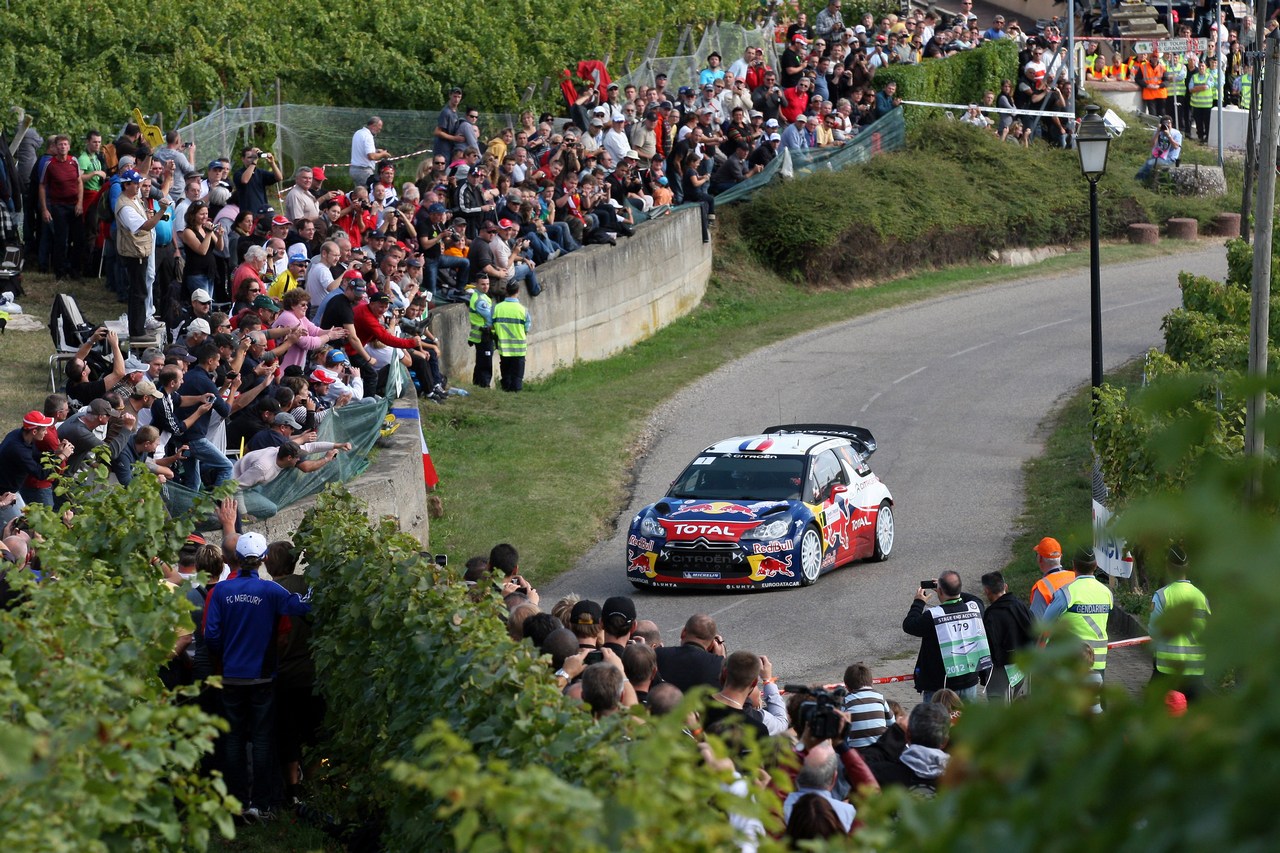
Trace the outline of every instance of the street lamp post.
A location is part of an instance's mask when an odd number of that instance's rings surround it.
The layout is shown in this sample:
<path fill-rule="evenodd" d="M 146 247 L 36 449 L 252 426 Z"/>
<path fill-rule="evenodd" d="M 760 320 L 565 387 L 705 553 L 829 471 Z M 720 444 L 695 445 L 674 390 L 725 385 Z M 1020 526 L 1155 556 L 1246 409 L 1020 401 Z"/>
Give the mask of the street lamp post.
<path fill-rule="evenodd" d="M 1090 314 L 1091 326 L 1091 382 L 1095 399 L 1103 379 L 1103 367 L 1101 333 L 1099 225 L 1097 184 L 1099 179 L 1105 174 L 1110 138 L 1110 134 L 1096 104 L 1089 105 L 1076 137 L 1081 169 L 1090 186 L 1090 228 L 1091 272 Z"/>

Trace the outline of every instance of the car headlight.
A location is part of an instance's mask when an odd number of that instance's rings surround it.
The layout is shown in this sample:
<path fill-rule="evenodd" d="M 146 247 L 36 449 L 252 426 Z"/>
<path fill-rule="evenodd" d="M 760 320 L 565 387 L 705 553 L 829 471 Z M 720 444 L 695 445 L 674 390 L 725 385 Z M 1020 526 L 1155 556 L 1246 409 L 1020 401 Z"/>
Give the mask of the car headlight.
<path fill-rule="evenodd" d="M 641 535 L 649 537 L 665 537 L 666 533 L 655 517 L 651 516 L 645 516 L 640 523 L 640 531 Z"/>
<path fill-rule="evenodd" d="M 782 518 L 760 524 L 746 531 L 741 538 L 762 540 L 775 539 L 785 536 L 790 525 L 790 519 Z"/>

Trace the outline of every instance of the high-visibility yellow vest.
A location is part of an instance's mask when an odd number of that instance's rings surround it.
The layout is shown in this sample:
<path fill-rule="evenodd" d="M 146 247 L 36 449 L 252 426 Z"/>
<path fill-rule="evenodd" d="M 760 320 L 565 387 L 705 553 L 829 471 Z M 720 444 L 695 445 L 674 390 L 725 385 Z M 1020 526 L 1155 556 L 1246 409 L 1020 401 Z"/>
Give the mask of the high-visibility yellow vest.
<path fill-rule="evenodd" d="M 481 332 L 489 324 L 483 313 L 478 310 L 479 305 L 490 303 L 489 297 L 472 287 L 468 287 L 469 294 L 468 301 L 470 328 L 468 339 L 470 343 L 477 344 L 481 343 Z"/>
<path fill-rule="evenodd" d="M 1067 631 L 1089 645 L 1093 650 L 1095 659 L 1093 669 L 1097 671 L 1105 670 L 1107 658 L 1107 621 L 1113 605 L 1113 598 L 1109 589 L 1093 577 L 1088 575 L 1077 578 L 1065 587 L 1069 606 L 1059 619 Z"/>
<path fill-rule="evenodd" d="M 1187 580 L 1180 580 L 1163 587 L 1154 595 L 1154 601 L 1159 603 L 1162 612 L 1151 623 L 1151 634 L 1155 647 L 1155 668 L 1162 673 L 1199 676 L 1204 674 L 1205 655 L 1201 640 L 1210 611 L 1205 594 Z M 1162 627 L 1176 625 L 1181 629 L 1178 633 L 1167 633 Z"/>
<path fill-rule="evenodd" d="M 1191 75 L 1189 87 L 1189 101 L 1192 108 L 1205 108 L 1212 107 L 1216 97 L 1218 84 L 1216 72 L 1203 68 Z M 1200 91 L 1195 90 L 1200 85 L 1209 87 Z"/>
<path fill-rule="evenodd" d="M 525 357 L 527 350 L 527 330 L 526 323 L 528 315 L 525 306 L 513 299 L 506 299 L 496 306 L 493 313 L 494 333 L 500 357 Z"/>

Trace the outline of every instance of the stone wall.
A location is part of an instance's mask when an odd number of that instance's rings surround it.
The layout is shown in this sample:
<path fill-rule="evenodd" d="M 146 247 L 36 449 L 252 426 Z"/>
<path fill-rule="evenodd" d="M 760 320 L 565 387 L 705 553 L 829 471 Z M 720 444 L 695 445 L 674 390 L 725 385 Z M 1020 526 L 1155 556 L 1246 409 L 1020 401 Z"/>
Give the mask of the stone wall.
<path fill-rule="evenodd" d="M 362 475 L 344 485 L 351 493 L 368 504 L 368 513 L 371 521 L 389 515 L 397 518 L 401 530 L 415 536 L 426 547 L 429 542 L 429 525 L 420 436 L 420 421 L 405 418 L 396 432 L 390 438 L 381 440 L 374 461 Z M 246 528 L 262 533 L 270 542 L 279 539 L 292 539 L 306 511 L 314 505 L 317 496 L 311 496 L 281 509 L 278 513 L 270 518 L 249 523 Z M 394 403 L 393 408 L 411 410 L 416 414 L 419 402 L 410 384 L 404 395 Z"/>
<path fill-rule="evenodd" d="M 531 325 L 525 377 L 532 380 L 575 362 L 604 359 L 648 337 L 696 307 L 704 296 L 711 269 L 711 245 L 702 243 L 698 212 L 692 208 L 639 226 L 634 237 L 620 238 L 617 247 L 592 245 L 538 267 L 543 293 L 531 299 L 522 290 L 520 299 L 530 311 Z M 433 311 L 432 330 L 442 341 L 444 371 L 457 385 L 469 384 L 474 364 L 474 350 L 466 344 L 469 326 L 467 306 L 452 304 Z M 495 355 L 495 382 L 499 372 Z"/>

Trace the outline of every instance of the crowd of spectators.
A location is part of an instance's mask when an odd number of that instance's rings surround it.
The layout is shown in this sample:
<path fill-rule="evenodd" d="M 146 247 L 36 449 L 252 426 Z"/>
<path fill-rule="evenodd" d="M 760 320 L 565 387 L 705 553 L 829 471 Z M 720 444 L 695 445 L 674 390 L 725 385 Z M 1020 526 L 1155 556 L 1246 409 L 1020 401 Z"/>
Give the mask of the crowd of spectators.
<path fill-rule="evenodd" d="M 702 690 L 702 701 L 684 723 L 712 768 L 732 770 L 735 764 L 710 750 L 704 735 L 715 734 L 736 750 L 762 749 L 767 766 L 782 752 L 794 752 L 795 761 L 785 764 L 793 784 L 780 790 L 787 838 L 795 842 L 856 832 L 858 807 L 882 789 L 897 786 L 927 798 L 954 781 L 947 774 L 952 736 L 967 703 L 1009 703 L 1027 696 L 1028 682 L 1016 656 L 1046 639 L 1067 648 L 1086 697 L 1098 693 L 1106 670 L 1107 616 L 1112 605 L 1111 592 L 1094 577 L 1097 567 L 1091 550 L 1082 550 L 1065 570 L 1058 541 L 1046 537 L 1035 549 L 1044 578 L 1032 593 L 1033 607 L 1011 594 L 1000 571 L 981 578 L 981 596 L 964 592 L 958 573 L 947 570 L 918 590 L 901 625 L 905 634 L 922 640 L 912 676 L 921 701 L 908 709 L 880 693 L 865 662 L 850 663 L 836 685 L 781 684 L 764 648 L 731 648 L 711 616 L 698 612 L 687 619 L 678 638 L 665 638 L 626 595 L 599 602 L 570 594 L 554 602 L 544 600 L 520 572 L 518 551 L 506 543 L 468 561 L 465 579 L 477 599 L 502 595 L 510 638 L 540 650 L 565 697 L 598 718 L 641 706 L 653 717 L 671 713 L 690 691 Z M 1197 601 L 1198 592 L 1183 579 L 1159 592 L 1157 602 L 1179 596 Z M 1159 686 L 1185 690 L 1190 669 L 1184 666 L 1174 677 L 1152 676 Z M 1173 577 L 1185 579 L 1186 557 L 1171 549 Z M 1184 650 L 1198 642 L 1203 621 L 1192 638 L 1171 638 L 1169 647 Z M 1089 699 L 1085 713 L 1102 713 L 1100 702 Z M 749 834 L 764 829 L 749 822 L 739 827 Z M 739 795 L 748 796 L 748 784 L 740 778 Z"/>
<path fill-rule="evenodd" d="M 1064 63 L 1038 60 L 1038 42 L 998 18 L 984 31 L 963 1 L 961 13 L 946 21 L 936 11 L 916 9 L 846 26 L 835 0 L 809 25 L 803 14 L 779 30 L 786 47 L 774 69 L 756 47 L 726 63 L 714 52 L 693 79 L 673 81 L 659 73 L 651 85 L 567 85 L 564 121 L 526 111 L 512 126 L 481 129 L 479 112 L 455 86 L 438 117 L 427 156 L 407 175 L 403 161 L 378 143 L 384 122 L 375 115 L 352 136 L 349 191 L 328 188 L 325 166 L 298 166 L 287 180 L 273 154 L 251 145 L 204 160 L 178 130 L 153 151 L 133 123 L 108 145 L 97 130 L 87 133 L 77 153 L 64 135 L 44 139 L 32 128 L 20 141 L 17 159 L 18 190 L 27 197 L 28 256 L 60 278 L 98 274 L 127 307 L 129 348 L 154 343 L 170 365 L 183 371 L 201 342 L 219 347 L 214 414 L 194 425 L 193 440 L 211 428 L 219 451 L 219 425 L 234 413 L 250 425 L 261 424 L 259 400 L 289 406 L 281 380 L 333 376 L 324 393 L 331 404 L 380 392 L 389 363 L 403 361 L 423 394 L 444 402 L 448 379 L 441 372 L 439 343 L 427 328 L 432 304 L 466 302 L 486 336 L 494 336 L 492 316 L 476 316 L 475 283 L 483 272 L 498 298 L 515 282 L 531 298 L 542 292 L 539 266 L 591 243 L 612 243 L 676 204 L 699 204 L 705 241 L 715 218 L 715 197 L 765 169 L 783 147 L 799 150 L 841 146 L 900 103 L 893 84 L 875 90 L 876 69 L 944 57 L 991 39 L 1013 38 L 1028 46 L 1027 69 L 1043 68 L 1042 81 L 1057 81 Z M 1027 91 L 1023 81 L 999 95 L 1020 107 L 1056 107 L 1058 96 Z M 82 354 L 90 379 L 116 369 L 105 345 L 94 360 Z M 998 130 L 1025 141 L 1028 134 L 1001 116 Z M 172 429 L 160 442 L 166 456 L 179 451 Z M 1067 134 L 1057 118 L 1049 122 L 1061 143 Z M 193 408 L 189 400 L 174 408 L 184 420 Z M 230 467 L 207 455 L 206 463 L 220 470 Z M 77 407 L 94 401 L 69 393 Z"/>
<path fill-rule="evenodd" d="M 1139 86 L 1143 107 L 1148 114 L 1169 119 L 1172 129 L 1181 134 L 1193 132 L 1202 145 L 1209 141 L 1210 117 L 1212 109 L 1218 106 L 1220 93 L 1223 105 L 1248 109 L 1253 89 L 1252 68 L 1246 53 L 1258 36 L 1252 15 L 1230 22 L 1220 30 L 1207 12 L 1178 25 L 1177 39 L 1204 38 L 1205 49 L 1163 54 L 1157 42 L 1149 53 L 1134 53 L 1126 59 L 1115 44 L 1100 40 L 1085 42 L 1084 68 L 1087 79 L 1098 81 L 1129 82 Z M 1264 28 L 1264 35 L 1276 30 L 1278 12 L 1272 12 Z M 1219 46 L 1223 59 L 1219 60 Z"/>

